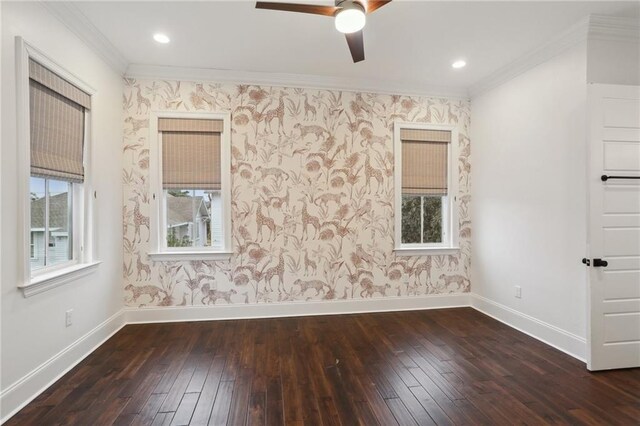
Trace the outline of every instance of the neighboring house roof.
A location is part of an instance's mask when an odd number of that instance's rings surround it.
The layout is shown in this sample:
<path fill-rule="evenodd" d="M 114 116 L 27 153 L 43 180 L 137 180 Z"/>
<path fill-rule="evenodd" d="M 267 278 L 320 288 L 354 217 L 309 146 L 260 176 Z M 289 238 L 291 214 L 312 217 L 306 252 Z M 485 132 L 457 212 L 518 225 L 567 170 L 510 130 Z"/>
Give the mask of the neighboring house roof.
<path fill-rule="evenodd" d="M 61 232 L 66 232 L 68 229 L 68 217 L 67 213 L 68 205 L 68 193 L 61 193 L 50 197 L 49 206 L 50 217 L 49 218 L 49 229 Z M 34 229 L 40 228 L 39 230 L 43 231 L 45 226 L 45 197 L 34 200 L 31 201 L 31 228 Z"/>
<path fill-rule="evenodd" d="M 175 225 L 193 222 L 192 212 L 193 197 L 176 197 L 171 195 L 167 195 L 167 213 L 169 225 Z M 67 211 L 68 193 L 62 193 L 50 197 L 49 206 L 50 213 L 49 224 L 50 229 L 60 232 L 66 232 L 68 228 Z M 45 224 L 45 198 L 41 198 L 31 201 L 31 229 L 37 229 L 44 230 Z M 209 214 L 202 196 L 194 197 L 199 209 L 199 216 L 207 218 Z"/>
<path fill-rule="evenodd" d="M 194 222 L 193 221 L 193 204 L 194 198 L 199 210 L 199 216 L 202 217 L 208 218 L 209 214 L 206 208 L 203 196 L 189 197 L 178 197 L 167 194 L 167 217 L 168 225 L 171 226 Z"/>

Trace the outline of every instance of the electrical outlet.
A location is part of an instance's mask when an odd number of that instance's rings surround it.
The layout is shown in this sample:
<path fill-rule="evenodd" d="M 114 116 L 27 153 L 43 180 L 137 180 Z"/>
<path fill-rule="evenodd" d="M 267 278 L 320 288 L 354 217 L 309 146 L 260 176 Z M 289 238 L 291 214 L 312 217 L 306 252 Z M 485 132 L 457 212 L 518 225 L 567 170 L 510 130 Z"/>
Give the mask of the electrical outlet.
<path fill-rule="evenodd" d="M 71 310 L 67 310 L 65 314 L 65 321 L 66 327 L 68 327 L 72 325 L 73 321 L 72 315 L 73 313 L 73 309 L 69 309 Z"/>
<path fill-rule="evenodd" d="M 515 297 L 517 298 L 521 298 L 522 296 L 522 290 L 520 286 L 515 286 Z"/>

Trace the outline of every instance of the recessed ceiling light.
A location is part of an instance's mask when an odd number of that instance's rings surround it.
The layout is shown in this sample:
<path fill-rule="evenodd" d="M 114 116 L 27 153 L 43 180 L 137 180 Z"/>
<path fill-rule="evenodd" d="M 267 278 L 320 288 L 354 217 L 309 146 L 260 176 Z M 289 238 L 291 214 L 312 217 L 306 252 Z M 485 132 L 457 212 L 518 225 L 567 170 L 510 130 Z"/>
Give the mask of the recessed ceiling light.
<path fill-rule="evenodd" d="M 465 67 L 466 65 L 466 61 L 462 60 L 458 60 L 452 63 L 452 67 L 455 69 L 459 69 Z"/>
<path fill-rule="evenodd" d="M 159 43 L 166 44 L 170 42 L 170 40 L 168 36 L 164 34 L 160 33 L 156 33 L 153 37 L 155 41 Z"/>

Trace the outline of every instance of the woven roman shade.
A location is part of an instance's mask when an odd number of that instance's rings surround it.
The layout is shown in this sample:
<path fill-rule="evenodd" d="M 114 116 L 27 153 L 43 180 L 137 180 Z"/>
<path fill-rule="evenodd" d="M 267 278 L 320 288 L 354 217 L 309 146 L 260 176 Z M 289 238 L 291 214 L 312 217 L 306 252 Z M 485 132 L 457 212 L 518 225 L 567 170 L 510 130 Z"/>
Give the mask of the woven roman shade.
<path fill-rule="evenodd" d="M 91 99 L 90 95 L 75 86 L 40 64 L 31 59 L 29 61 L 29 78 L 50 89 L 81 106 L 87 109 L 91 109 Z"/>
<path fill-rule="evenodd" d="M 160 118 L 158 122 L 158 128 L 162 135 L 162 173 L 164 189 L 188 189 L 217 190 L 221 189 L 221 139 L 220 134 L 223 129 L 223 120 Z"/>
<path fill-rule="evenodd" d="M 451 131 L 413 129 L 401 129 L 400 134 L 402 145 L 402 193 L 413 195 L 447 195 L 448 189 L 448 151 L 451 140 Z"/>
<path fill-rule="evenodd" d="M 85 123 L 84 114 L 86 109 L 90 108 L 91 96 L 36 62 L 30 59 L 29 67 L 30 146 L 31 176 L 57 179 L 80 183 L 84 181 L 83 155 Z"/>
<path fill-rule="evenodd" d="M 189 119 L 167 118 L 160 118 L 158 122 L 158 130 L 161 132 L 169 131 L 176 132 L 197 132 L 222 133 L 223 129 L 223 120 L 203 119 Z"/>

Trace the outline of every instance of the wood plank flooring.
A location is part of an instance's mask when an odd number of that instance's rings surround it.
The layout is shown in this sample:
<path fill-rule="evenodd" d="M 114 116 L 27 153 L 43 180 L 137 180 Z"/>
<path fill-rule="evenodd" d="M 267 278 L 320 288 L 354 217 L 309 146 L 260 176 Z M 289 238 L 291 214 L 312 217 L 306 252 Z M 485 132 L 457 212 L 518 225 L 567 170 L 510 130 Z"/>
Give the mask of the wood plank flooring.
<path fill-rule="evenodd" d="M 281 425 L 355 425 L 588 424 L 637 425 L 640 421 L 640 369 L 589 373 L 583 363 L 469 308 L 406 312 L 291 318 L 136 325 L 128 325 L 10 420 L 7 425 L 190 425 Z"/>

